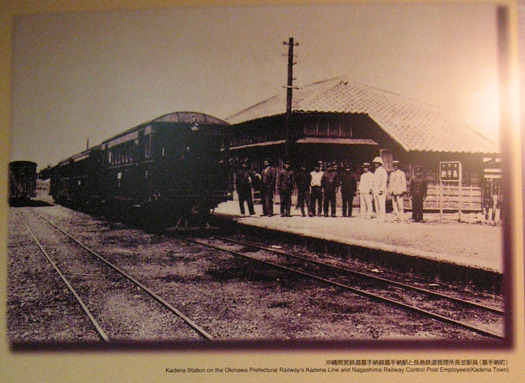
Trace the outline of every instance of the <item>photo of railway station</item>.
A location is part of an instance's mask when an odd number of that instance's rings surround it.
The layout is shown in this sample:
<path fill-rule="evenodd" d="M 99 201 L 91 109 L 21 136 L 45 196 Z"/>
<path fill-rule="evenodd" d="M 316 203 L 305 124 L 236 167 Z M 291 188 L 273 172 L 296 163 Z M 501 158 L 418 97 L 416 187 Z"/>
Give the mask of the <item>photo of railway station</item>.
<path fill-rule="evenodd" d="M 152 349 L 221 348 L 304 349 L 413 346 L 488 349 L 508 346 L 511 335 L 509 308 L 512 303 L 505 293 L 510 257 L 503 241 L 507 228 L 505 174 L 506 146 L 500 143 L 500 126 L 505 109 L 500 99 L 504 10 L 492 4 L 430 5 L 389 4 L 322 7 L 277 7 L 173 10 L 85 15 L 37 15 L 21 18 L 14 35 L 13 140 L 9 214 L 7 334 L 12 350 L 23 352 L 36 349 Z M 15 172 L 17 164 L 32 164 L 29 173 Z M 231 43 L 236 32 L 245 45 Z M 238 31 L 222 28 L 235 22 Z"/>

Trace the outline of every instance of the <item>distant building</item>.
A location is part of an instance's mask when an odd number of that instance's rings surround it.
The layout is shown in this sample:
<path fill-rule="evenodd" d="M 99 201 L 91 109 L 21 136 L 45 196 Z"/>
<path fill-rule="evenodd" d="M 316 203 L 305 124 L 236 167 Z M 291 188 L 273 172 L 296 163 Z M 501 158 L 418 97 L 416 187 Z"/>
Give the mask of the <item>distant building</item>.
<path fill-rule="evenodd" d="M 456 209 L 458 205 L 458 194 L 457 183 L 446 183 L 444 190 L 444 205 L 439 204 L 439 177 L 440 161 L 460 161 L 462 168 L 462 210 L 482 210 L 483 191 L 485 187 L 484 166 L 488 158 L 499 158 L 497 145 L 481 135 L 448 113 L 443 109 L 376 88 L 350 82 L 343 77 L 314 83 L 294 92 L 293 111 L 290 123 L 291 134 L 290 161 L 297 167 L 301 162 L 312 168 L 316 161 L 334 161 L 350 165 L 357 174 L 363 161 L 370 162 L 375 156 L 381 156 L 389 173 L 392 169 L 392 160 L 399 160 L 409 180 L 413 174 L 415 165 L 422 165 L 429 182 L 429 194 L 425 209 Z M 232 156 L 251 159 L 257 169 L 264 158 L 271 158 L 276 166 L 282 165 L 285 149 L 285 126 L 286 94 L 278 95 L 237 113 L 226 119 L 230 124 L 231 134 L 230 145 Z"/>

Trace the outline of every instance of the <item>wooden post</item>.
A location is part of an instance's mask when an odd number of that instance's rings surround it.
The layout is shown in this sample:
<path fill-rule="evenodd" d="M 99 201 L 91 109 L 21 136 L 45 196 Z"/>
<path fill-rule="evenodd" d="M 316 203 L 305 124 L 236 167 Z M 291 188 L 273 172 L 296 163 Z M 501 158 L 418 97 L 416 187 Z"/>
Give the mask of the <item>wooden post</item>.
<path fill-rule="evenodd" d="M 293 85 L 294 78 L 293 77 L 293 65 L 297 64 L 293 60 L 294 55 L 293 52 L 293 47 L 299 45 L 298 43 L 294 43 L 293 37 L 290 37 L 288 42 L 284 41 L 282 45 L 288 45 L 288 69 L 287 84 L 285 87 L 287 90 L 286 113 L 285 118 L 285 159 L 290 161 L 290 154 L 292 143 L 292 136 L 290 126 L 290 122 L 292 111 L 292 93 L 294 88 Z"/>
<path fill-rule="evenodd" d="M 459 170 L 459 179 L 458 183 L 459 195 L 459 202 L 458 217 L 458 221 L 461 222 L 462 218 L 462 168 L 460 165 Z"/>
<path fill-rule="evenodd" d="M 440 222 L 442 221 L 443 211 L 443 199 L 444 197 L 443 184 L 440 178 L 440 202 L 439 200 L 440 208 L 440 216 L 439 220 Z"/>

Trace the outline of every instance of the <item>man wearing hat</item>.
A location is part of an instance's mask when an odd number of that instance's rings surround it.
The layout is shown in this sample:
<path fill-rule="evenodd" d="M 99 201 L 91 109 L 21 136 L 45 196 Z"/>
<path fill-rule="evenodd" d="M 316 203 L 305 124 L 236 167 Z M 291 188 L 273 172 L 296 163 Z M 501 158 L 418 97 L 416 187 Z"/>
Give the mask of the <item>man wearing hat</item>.
<path fill-rule="evenodd" d="M 371 217 L 372 209 L 372 199 L 373 173 L 370 172 L 370 164 L 366 162 L 362 164 L 363 172 L 360 177 L 358 188 L 360 199 L 360 213 L 361 217 L 367 219 Z"/>
<path fill-rule="evenodd" d="M 388 175 L 383 165 L 383 161 L 381 157 L 376 157 L 373 161 L 375 168 L 373 182 L 373 190 L 374 202 L 376 210 L 378 220 L 383 222 L 386 218 L 386 199 L 387 187 Z"/>
<path fill-rule="evenodd" d="M 261 174 L 261 196 L 263 212 L 263 215 L 273 216 L 273 196 L 275 188 L 276 182 L 276 173 L 275 169 L 270 164 L 270 162 L 267 158 L 263 163 L 263 168 Z"/>
<path fill-rule="evenodd" d="M 339 178 L 337 173 L 335 172 L 333 163 L 329 163 L 327 166 L 327 171 L 323 175 L 321 180 L 321 184 L 323 192 L 323 196 L 324 216 L 328 217 L 330 207 L 331 216 L 336 218 L 336 195 L 338 190 L 339 184 Z"/>
<path fill-rule="evenodd" d="M 280 211 L 282 217 L 291 217 L 291 197 L 294 187 L 294 173 L 290 167 L 290 162 L 286 161 L 283 168 L 279 174 L 278 188 L 280 193 L 281 205 Z"/>
<path fill-rule="evenodd" d="M 342 207 L 342 213 L 343 217 L 352 217 L 352 205 L 355 194 L 357 188 L 357 184 L 356 179 L 349 165 L 347 165 L 344 171 L 341 175 L 341 185 Z"/>
<path fill-rule="evenodd" d="M 315 165 L 315 169 L 310 173 L 311 179 L 310 185 L 311 187 L 311 200 L 310 211 L 313 217 L 316 213 L 316 203 L 317 205 L 317 211 L 319 216 L 323 215 L 322 214 L 322 207 L 323 199 L 321 183 L 322 178 L 324 173 L 321 170 L 322 161 L 318 161 Z"/>
<path fill-rule="evenodd" d="M 423 220 L 423 204 L 425 199 L 427 195 L 427 191 L 428 187 L 426 179 L 423 175 L 421 166 L 417 165 L 415 168 L 415 175 L 412 179 L 410 183 L 410 197 L 412 201 L 412 218 L 414 221 L 419 222 Z"/>
<path fill-rule="evenodd" d="M 241 168 L 236 174 L 236 187 L 238 195 L 239 200 L 239 204 L 241 215 L 245 215 L 245 210 L 244 203 L 247 203 L 250 215 L 254 215 L 255 214 L 253 202 L 252 191 L 252 185 L 253 177 L 248 168 L 248 164 L 245 160 L 242 164 Z"/>
<path fill-rule="evenodd" d="M 394 171 L 390 175 L 389 192 L 392 198 L 392 202 L 394 213 L 396 217 L 396 220 L 402 220 L 404 217 L 404 198 L 403 196 L 406 191 L 406 176 L 404 172 L 399 169 L 399 161 L 393 161 L 393 167 Z"/>
<path fill-rule="evenodd" d="M 310 192 L 311 176 L 309 172 L 307 172 L 305 164 L 302 164 L 300 169 L 298 173 L 296 174 L 295 179 L 296 184 L 298 193 L 297 205 L 301 210 L 302 216 L 304 217 L 306 216 L 305 209 L 305 202 L 309 214 L 311 217 L 310 206 Z"/>

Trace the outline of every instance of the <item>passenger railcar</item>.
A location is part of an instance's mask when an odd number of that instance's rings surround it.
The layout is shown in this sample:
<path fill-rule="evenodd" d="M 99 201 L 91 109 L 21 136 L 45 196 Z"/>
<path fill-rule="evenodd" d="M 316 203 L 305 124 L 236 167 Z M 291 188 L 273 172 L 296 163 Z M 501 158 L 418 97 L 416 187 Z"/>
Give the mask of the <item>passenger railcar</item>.
<path fill-rule="evenodd" d="M 226 200 L 231 193 L 229 181 L 228 156 L 228 142 L 225 127 L 229 124 L 214 117 L 200 113 L 186 112 L 175 112 L 158 118 L 128 130 L 103 142 L 98 146 L 63 161 L 53 168 L 51 193 L 56 201 L 100 206 L 108 212 L 135 216 L 144 221 L 151 221 L 163 226 L 177 223 L 182 220 L 200 222 L 221 202 Z"/>
<path fill-rule="evenodd" d="M 62 161 L 52 169 L 51 174 L 50 193 L 56 202 L 75 207 L 94 207 L 99 206 L 103 196 L 103 158 L 99 145 L 82 152 Z"/>
<path fill-rule="evenodd" d="M 145 219 L 153 217 L 166 225 L 174 222 L 172 220 L 202 218 L 221 202 L 226 200 L 229 190 L 227 161 L 228 151 L 228 143 L 224 129 L 227 123 L 214 117 L 199 113 L 177 112 L 168 114 L 129 130 L 102 143 L 100 148 L 104 154 L 106 196 L 105 201 L 112 209 L 139 208 L 146 214 Z"/>
<path fill-rule="evenodd" d="M 36 180 L 37 176 L 36 172 L 37 164 L 30 161 L 15 161 L 10 163 L 9 164 L 9 202 L 11 205 L 25 203 L 36 196 Z"/>

